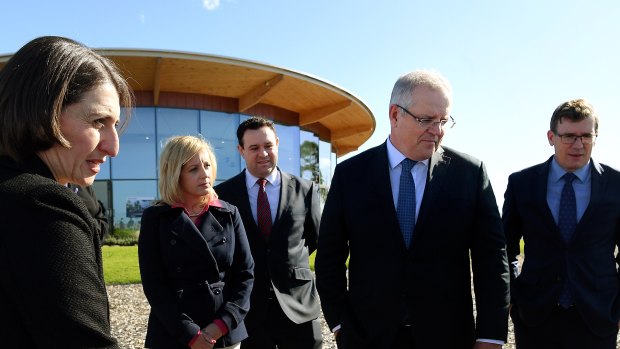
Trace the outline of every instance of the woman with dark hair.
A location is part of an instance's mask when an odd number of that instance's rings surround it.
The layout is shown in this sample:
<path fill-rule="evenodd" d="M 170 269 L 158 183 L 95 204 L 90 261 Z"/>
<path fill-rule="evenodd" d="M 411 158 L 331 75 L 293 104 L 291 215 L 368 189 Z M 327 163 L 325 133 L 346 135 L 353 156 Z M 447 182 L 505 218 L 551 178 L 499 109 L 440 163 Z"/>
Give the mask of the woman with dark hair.
<path fill-rule="evenodd" d="M 133 100 L 131 89 L 113 63 L 81 44 L 66 38 L 49 36 L 35 39 L 25 45 L 11 58 L 0 72 L 0 228 L 0 343 L 6 348 L 118 348 L 117 342 L 110 334 L 108 301 L 103 277 L 101 248 L 96 223 L 81 199 L 68 187 L 69 183 L 85 186 L 91 185 L 106 159 L 117 155 L 119 148 L 117 128 L 120 121 L 121 107 L 131 108 Z"/>
<path fill-rule="evenodd" d="M 160 162 L 159 188 L 161 199 L 159 203 L 146 209 L 143 214 L 139 239 L 139 260 L 143 289 L 151 307 L 145 344 L 146 348 L 163 349 L 188 348 L 197 349 L 224 348 L 238 348 L 241 341 L 248 336 L 243 320 L 249 309 L 254 264 L 241 218 L 236 207 L 218 199 L 212 185 L 215 181 L 216 172 L 216 160 L 210 146 L 201 138 L 190 136 L 179 136 L 170 138 L 162 151 Z"/>

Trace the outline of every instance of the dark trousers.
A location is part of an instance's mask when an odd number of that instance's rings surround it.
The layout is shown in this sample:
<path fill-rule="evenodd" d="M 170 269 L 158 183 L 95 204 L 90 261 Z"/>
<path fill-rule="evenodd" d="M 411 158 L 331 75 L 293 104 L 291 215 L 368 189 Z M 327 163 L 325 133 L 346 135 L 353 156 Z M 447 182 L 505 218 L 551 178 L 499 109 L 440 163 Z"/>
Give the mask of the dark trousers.
<path fill-rule="evenodd" d="M 597 336 L 591 332 L 582 318 L 573 306 L 565 310 L 558 306 L 552 313 L 550 317 L 539 326 L 529 326 L 523 323 L 515 309 L 510 313 L 513 321 L 516 346 L 517 349 L 609 349 L 616 349 L 617 333 L 609 336 L 603 337 Z"/>
<path fill-rule="evenodd" d="M 241 344 L 241 349 L 319 349 L 322 345 L 322 336 L 320 320 L 316 319 L 302 324 L 297 324 L 291 321 L 282 310 L 275 296 L 268 300 L 269 304 L 269 313 L 266 319 L 263 323 L 255 324 L 245 324 L 249 335 Z"/>

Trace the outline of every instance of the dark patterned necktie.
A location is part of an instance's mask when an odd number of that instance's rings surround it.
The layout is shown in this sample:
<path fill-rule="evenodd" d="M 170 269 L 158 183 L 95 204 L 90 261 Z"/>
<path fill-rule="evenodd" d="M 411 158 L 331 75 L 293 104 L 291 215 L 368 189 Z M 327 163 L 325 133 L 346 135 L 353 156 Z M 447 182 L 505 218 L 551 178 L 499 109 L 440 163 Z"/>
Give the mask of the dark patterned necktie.
<path fill-rule="evenodd" d="M 406 158 L 401 163 L 401 172 L 397 208 L 397 216 L 406 247 L 410 247 L 415 225 L 416 205 L 415 184 L 412 175 L 411 170 L 416 163 L 417 162 Z"/>
<path fill-rule="evenodd" d="M 562 178 L 564 179 L 565 183 L 561 193 L 560 206 L 558 220 L 558 227 L 563 238 L 566 244 L 570 243 L 577 225 L 576 201 L 575 194 L 572 183 L 577 177 L 572 173 L 567 173 Z M 558 302 L 563 308 L 569 308 L 573 303 L 573 299 L 568 282 L 568 278 L 565 278 L 563 287 Z"/>
<path fill-rule="evenodd" d="M 259 188 L 257 200 L 257 220 L 258 226 L 262 236 L 266 238 L 270 235 L 272 226 L 272 222 L 270 206 L 266 192 L 265 187 L 267 180 L 262 178 L 257 181 Z"/>

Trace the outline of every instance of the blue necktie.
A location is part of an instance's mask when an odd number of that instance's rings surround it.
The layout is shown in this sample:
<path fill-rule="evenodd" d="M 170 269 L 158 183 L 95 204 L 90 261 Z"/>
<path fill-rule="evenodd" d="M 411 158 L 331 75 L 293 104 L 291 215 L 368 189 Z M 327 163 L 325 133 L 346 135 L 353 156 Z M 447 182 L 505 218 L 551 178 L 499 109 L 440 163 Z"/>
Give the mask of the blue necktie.
<path fill-rule="evenodd" d="M 401 172 L 397 208 L 397 216 L 406 247 L 410 247 L 415 225 L 416 203 L 415 184 L 412 177 L 411 170 L 416 163 L 417 162 L 406 158 L 401 163 Z"/>
<path fill-rule="evenodd" d="M 562 176 L 565 182 L 561 195 L 558 222 L 558 227 L 563 238 L 566 244 L 570 242 L 573 236 L 577 223 L 576 204 L 575 193 L 572 184 L 573 180 L 577 178 L 573 173 L 568 172 Z M 565 277 L 563 288 L 560 294 L 559 303 L 563 308 L 569 308 L 573 303 L 573 298 L 568 283 L 568 279 Z"/>

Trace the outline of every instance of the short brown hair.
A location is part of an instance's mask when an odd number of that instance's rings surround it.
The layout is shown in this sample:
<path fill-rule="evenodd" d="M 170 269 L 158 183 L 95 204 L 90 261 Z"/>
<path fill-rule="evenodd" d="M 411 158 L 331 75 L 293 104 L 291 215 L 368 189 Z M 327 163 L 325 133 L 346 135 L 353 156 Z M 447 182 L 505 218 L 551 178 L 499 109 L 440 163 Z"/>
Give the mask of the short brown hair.
<path fill-rule="evenodd" d="M 127 108 L 124 123 L 128 121 L 131 115 L 130 110 L 133 105 L 133 94 L 130 87 L 117 68 L 112 62 L 82 44 L 70 39 L 56 36 L 46 36 L 33 39 L 13 55 L 0 72 L 0 155 L 7 155 L 15 160 L 19 160 L 41 151 L 47 150 L 58 143 L 66 147 L 70 146 L 60 130 L 60 115 L 65 107 L 79 101 L 83 94 L 109 81 L 116 88 L 121 106 Z"/>
<path fill-rule="evenodd" d="M 562 121 L 564 119 L 570 120 L 572 122 L 578 122 L 585 119 L 592 118 L 594 121 L 594 127 L 595 133 L 598 133 L 598 125 L 599 123 L 598 114 L 590 103 L 583 99 L 573 99 L 560 104 L 555 110 L 552 115 L 550 123 L 550 129 L 552 132 L 557 134 L 557 127 Z"/>

